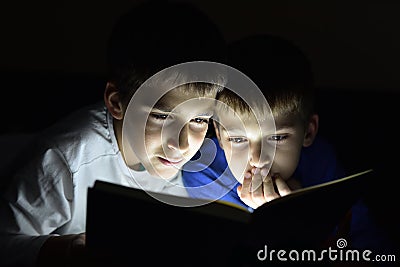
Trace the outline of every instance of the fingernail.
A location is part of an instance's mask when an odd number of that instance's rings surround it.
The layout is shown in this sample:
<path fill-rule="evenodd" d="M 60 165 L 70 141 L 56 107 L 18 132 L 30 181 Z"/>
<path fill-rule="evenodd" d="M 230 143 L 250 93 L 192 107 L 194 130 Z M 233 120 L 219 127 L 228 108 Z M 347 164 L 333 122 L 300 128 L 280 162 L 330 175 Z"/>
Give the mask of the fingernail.
<path fill-rule="evenodd" d="M 244 177 L 248 179 L 251 178 L 251 174 L 248 172 L 247 171 L 244 175 Z"/>
<path fill-rule="evenodd" d="M 261 171 L 259 170 L 261 169 L 257 168 L 254 170 L 254 174 L 257 174 Z"/>

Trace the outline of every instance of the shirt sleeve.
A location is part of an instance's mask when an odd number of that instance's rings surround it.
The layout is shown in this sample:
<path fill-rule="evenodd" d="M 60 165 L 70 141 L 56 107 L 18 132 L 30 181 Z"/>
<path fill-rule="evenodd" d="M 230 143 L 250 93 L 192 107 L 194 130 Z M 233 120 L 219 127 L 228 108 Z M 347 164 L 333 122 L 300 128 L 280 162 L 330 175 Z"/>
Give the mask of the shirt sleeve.
<path fill-rule="evenodd" d="M 298 165 L 293 176 L 297 178 L 301 183 L 303 187 L 307 187 L 342 178 L 346 176 L 345 170 L 342 164 L 338 158 L 334 146 L 326 139 L 318 135 L 311 146 L 302 148 Z"/>
<path fill-rule="evenodd" d="M 361 250 L 365 250 L 367 249 L 371 251 L 375 254 L 383 254 L 388 255 L 395 252 L 395 246 L 392 242 L 389 236 L 387 231 L 377 222 L 376 218 L 372 215 L 370 210 L 363 199 L 361 199 L 357 202 L 356 202 L 352 208 L 352 215 L 350 236 L 351 240 L 352 247 Z"/>
<path fill-rule="evenodd" d="M 56 149 L 47 149 L 18 171 L 0 200 L 0 265 L 30 266 L 34 266 L 41 246 L 49 236 L 57 233 L 57 229 L 59 228 L 71 219 L 73 194 L 73 185 L 72 176 L 69 168 L 60 151 Z"/>
<path fill-rule="evenodd" d="M 337 157 L 334 147 L 325 139 L 318 137 L 312 146 L 307 148 L 303 149 L 298 167 L 295 173 L 299 176 L 303 186 L 309 186 L 333 180 L 344 177 L 349 174 Z M 392 252 L 394 247 L 387 234 L 377 222 L 362 197 L 351 207 L 351 216 L 349 232 L 347 234 L 352 247 L 359 250 L 368 249 L 375 253 L 385 253 Z M 343 238 L 346 236 L 338 236 L 338 238 Z"/>

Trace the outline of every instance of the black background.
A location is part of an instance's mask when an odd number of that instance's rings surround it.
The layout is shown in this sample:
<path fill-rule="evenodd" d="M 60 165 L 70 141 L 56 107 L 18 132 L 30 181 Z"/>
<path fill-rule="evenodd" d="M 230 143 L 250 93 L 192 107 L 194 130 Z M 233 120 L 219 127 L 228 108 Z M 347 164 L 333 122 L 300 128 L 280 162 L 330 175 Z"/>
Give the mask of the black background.
<path fill-rule="evenodd" d="M 392 216 L 399 210 L 395 203 L 398 159 L 398 106 L 400 87 L 400 15 L 400 4 L 390 1 L 213 1 L 190 0 L 209 14 L 221 29 L 229 42 L 253 33 L 273 33 L 292 40 L 304 50 L 311 60 L 316 79 L 316 84 L 320 90 L 320 134 L 329 137 L 336 146 L 339 154 L 349 171 L 372 167 L 377 168 L 376 180 L 370 190 L 368 200 L 376 217 L 398 242 L 399 238 L 399 221 Z M 4 1 L 1 6 L 0 26 L 1 38 L 0 50 L 1 134 L 31 133 L 42 129 L 82 105 L 101 100 L 105 84 L 105 47 L 108 36 L 117 17 L 138 1 L 109 1 L 79 0 L 59 1 L 23 1 Z M 5 151 L 15 147 L 2 147 Z"/>

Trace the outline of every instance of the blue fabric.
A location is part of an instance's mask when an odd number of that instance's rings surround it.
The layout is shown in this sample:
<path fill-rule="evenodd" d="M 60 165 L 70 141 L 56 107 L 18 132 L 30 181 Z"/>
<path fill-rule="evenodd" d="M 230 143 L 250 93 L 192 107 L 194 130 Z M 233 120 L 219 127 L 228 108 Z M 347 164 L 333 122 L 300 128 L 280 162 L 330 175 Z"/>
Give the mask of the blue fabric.
<path fill-rule="evenodd" d="M 182 174 L 185 187 L 187 187 L 189 195 L 194 198 L 200 198 L 216 200 L 217 199 L 234 203 L 249 209 L 249 207 L 241 201 L 236 191 L 239 184 L 230 171 L 223 151 L 220 147 L 216 137 L 211 137 L 212 142 L 205 142 L 203 146 L 198 153 L 194 156 L 193 161 L 186 164 L 185 169 Z M 318 136 L 310 147 L 304 148 L 302 150 L 298 166 L 294 175 L 301 183 L 303 187 L 309 186 L 335 179 L 344 176 L 344 172 L 338 163 L 332 146 L 325 140 Z M 207 162 L 198 160 L 201 154 L 211 150 L 216 150 L 216 154 L 215 158 L 207 169 Z M 189 171 L 199 167 L 200 165 L 203 170 L 199 171 Z M 201 187 L 213 183 L 214 183 L 206 188 L 199 188 Z"/>
<path fill-rule="evenodd" d="M 247 208 L 250 208 L 240 200 L 236 190 L 239 184 L 231 172 L 229 168 L 223 151 L 219 145 L 216 137 L 211 138 L 212 142 L 205 142 L 201 149 L 193 158 L 194 162 L 188 162 L 183 170 L 182 175 L 184 185 L 187 189 L 190 197 L 196 198 L 227 201 Z M 208 162 L 200 161 L 198 160 L 205 151 L 209 151 L 211 150 L 216 151 L 215 157 L 211 164 L 207 166 Z M 194 166 L 200 166 L 205 169 L 198 172 L 194 171 Z M 200 188 L 205 185 L 211 185 L 206 188 Z"/>
<path fill-rule="evenodd" d="M 223 151 L 220 147 L 216 138 L 214 136 L 211 141 L 205 142 L 203 146 L 193 159 L 194 161 L 188 163 L 182 173 L 184 185 L 187 187 L 188 192 L 191 197 L 226 201 L 234 203 L 246 208 L 251 211 L 253 210 L 241 201 L 236 191 L 239 184 L 233 176 L 228 167 Z M 302 149 L 298 166 L 293 176 L 299 180 L 303 187 L 306 187 L 344 177 L 346 174 L 343 168 L 336 158 L 336 153 L 333 146 L 319 135 L 311 146 Z M 356 249 L 364 249 L 368 248 L 377 252 L 392 251 L 393 247 L 389 240 L 386 232 L 379 228 L 370 215 L 367 207 L 361 199 L 352 208 L 351 213 L 350 232 L 351 246 Z M 210 150 L 215 152 L 215 158 L 210 165 L 204 160 L 199 160 L 202 155 L 210 156 Z M 194 170 L 200 166 L 202 170 L 196 171 Z"/>

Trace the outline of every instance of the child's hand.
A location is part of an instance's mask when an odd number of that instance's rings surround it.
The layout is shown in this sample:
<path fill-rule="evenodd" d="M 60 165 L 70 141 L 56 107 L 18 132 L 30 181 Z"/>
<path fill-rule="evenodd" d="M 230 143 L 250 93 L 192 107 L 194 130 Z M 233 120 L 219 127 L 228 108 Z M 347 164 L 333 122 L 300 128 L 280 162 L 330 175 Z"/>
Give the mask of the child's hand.
<path fill-rule="evenodd" d="M 250 174 L 250 171 L 244 175 L 243 184 L 238 187 L 238 194 L 242 201 L 247 205 L 254 209 L 257 208 L 265 203 L 274 199 L 291 193 L 291 190 L 287 183 L 279 176 L 271 177 L 267 169 L 253 168 Z"/>
<path fill-rule="evenodd" d="M 80 234 L 72 234 L 60 236 L 53 236 L 46 240 L 40 250 L 38 262 L 38 267 L 47 266 L 84 266 L 86 258 L 85 249 L 85 232 Z"/>

